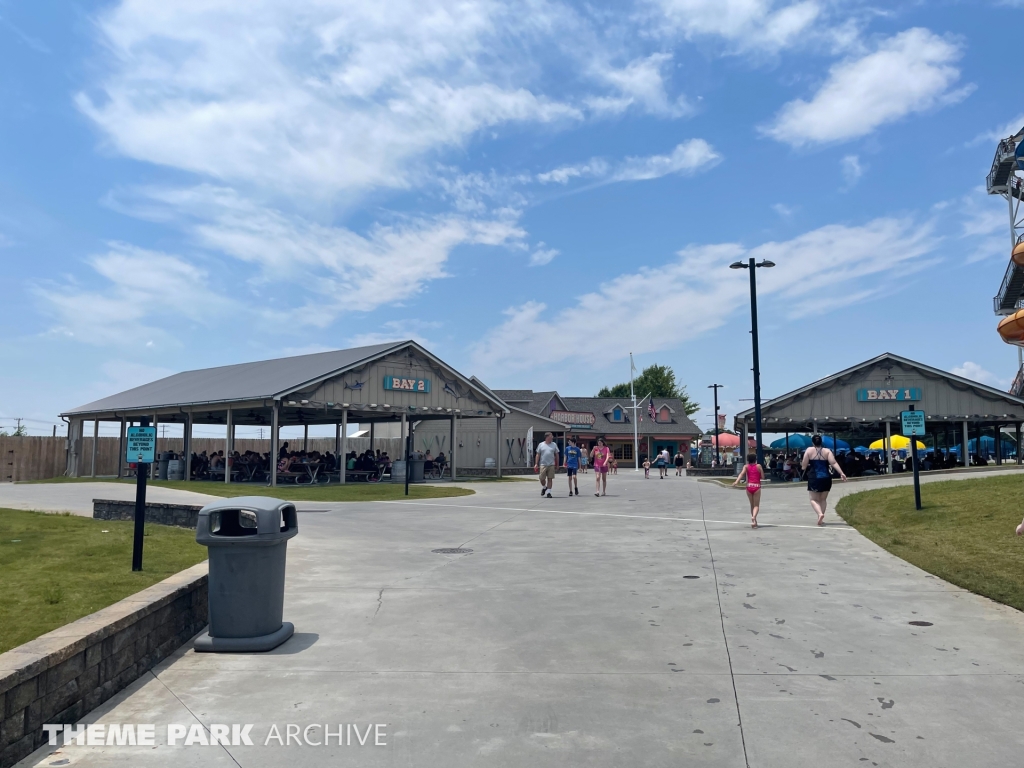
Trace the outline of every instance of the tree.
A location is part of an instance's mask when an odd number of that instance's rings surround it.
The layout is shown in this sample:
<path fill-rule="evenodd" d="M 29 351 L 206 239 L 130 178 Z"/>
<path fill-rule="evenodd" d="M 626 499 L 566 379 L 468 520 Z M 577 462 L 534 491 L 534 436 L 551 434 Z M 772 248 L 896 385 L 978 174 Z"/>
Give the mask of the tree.
<path fill-rule="evenodd" d="M 699 403 L 694 402 L 689 398 L 685 387 L 678 384 L 676 380 L 676 375 L 671 367 L 652 364 L 643 370 L 639 376 L 635 379 L 633 388 L 638 399 L 651 395 L 656 399 L 661 398 L 676 398 L 681 401 L 687 416 L 691 415 L 700 409 Z M 611 387 L 604 387 L 598 393 L 597 397 L 627 398 L 630 396 L 630 385 L 628 381 Z"/>

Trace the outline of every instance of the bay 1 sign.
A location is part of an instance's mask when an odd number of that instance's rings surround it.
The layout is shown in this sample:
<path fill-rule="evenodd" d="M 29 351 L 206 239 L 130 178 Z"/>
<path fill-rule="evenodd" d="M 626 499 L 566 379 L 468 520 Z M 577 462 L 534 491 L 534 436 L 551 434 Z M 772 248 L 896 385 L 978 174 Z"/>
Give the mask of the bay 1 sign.
<path fill-rule="evenodd" d="M 921 388 L 911 387 L 909 388 L 862 388 L 857 390 L 857 400 L 861 402 L 884 400 L 901 401 L 917 401 L 921 400 Z"/>

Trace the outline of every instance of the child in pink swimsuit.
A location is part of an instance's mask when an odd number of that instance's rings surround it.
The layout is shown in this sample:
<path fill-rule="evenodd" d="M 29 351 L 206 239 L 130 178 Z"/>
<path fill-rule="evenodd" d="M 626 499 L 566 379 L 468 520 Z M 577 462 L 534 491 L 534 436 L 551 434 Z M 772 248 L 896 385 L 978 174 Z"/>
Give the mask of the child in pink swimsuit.
<path fill-rule="evenodd" d="M 761 493 L 761 481 L 763 477 L 763 468 L 757 464 L 757 458 L 755 453 L 747 454 L 747 462 L 733 485 L 734 487 L 746 479 L 746 489 L 751 511 L 751 528 L 757 528 L 757 516 L 759 512 Z"/>

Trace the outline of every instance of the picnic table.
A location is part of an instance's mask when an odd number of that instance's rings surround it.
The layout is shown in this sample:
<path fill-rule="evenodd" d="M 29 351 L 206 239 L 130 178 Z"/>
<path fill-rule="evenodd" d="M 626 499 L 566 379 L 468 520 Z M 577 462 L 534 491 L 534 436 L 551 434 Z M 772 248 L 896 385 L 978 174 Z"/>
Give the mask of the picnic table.
<path fill-rule="evenodd" d="M 291 465 L 291 469 L 286 472 L 278 471 L 277 476 L 278 480 L 291 480 L 297 484 L 316 484 L 323 464 L 318 462 L 296 462 Z M 323 482 L 328 483 L 330 479 L 329 474 L 325 472 L 322 479 Z"/>

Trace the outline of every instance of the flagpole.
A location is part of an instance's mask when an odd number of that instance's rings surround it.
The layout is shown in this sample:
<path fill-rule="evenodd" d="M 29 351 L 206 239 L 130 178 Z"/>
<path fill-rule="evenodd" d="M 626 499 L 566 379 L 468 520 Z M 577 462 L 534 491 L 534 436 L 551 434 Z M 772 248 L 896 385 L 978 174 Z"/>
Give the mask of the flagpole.
<path fill-rule="evenodd" d="M 633 361 L 632 353 L 630 353 L 630 365 L 631 369 L 630 376 L 630 384 L 633 414 L 634 434 L 634 449 L 635 471 L 639 471 L 638 448 L 637 410 L 636 396 L 635 398 L 633 375 L 636 370 Z"/>

